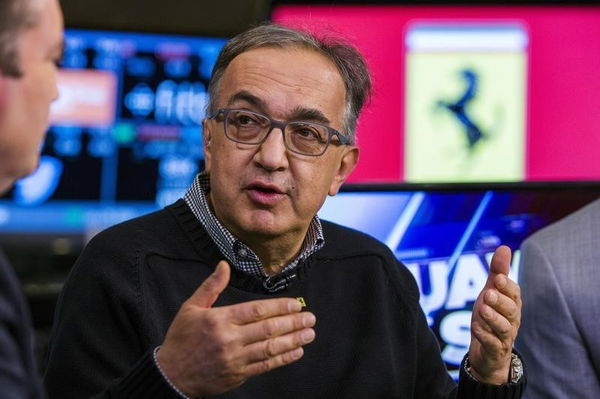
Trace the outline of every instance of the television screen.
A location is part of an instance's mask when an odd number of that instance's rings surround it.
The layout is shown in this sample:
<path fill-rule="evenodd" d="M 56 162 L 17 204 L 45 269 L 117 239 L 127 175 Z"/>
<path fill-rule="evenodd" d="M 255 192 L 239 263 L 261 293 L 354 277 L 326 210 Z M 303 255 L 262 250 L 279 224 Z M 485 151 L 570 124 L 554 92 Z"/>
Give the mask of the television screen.
<path fill-rule="evenodd" d="M 225 42 L 224 38 L 192 37 L 124 32 L 68 29 L 65 34 L 65 50 L 58 81 L 60 96 L 51 108 L 51 124 L 43 149 L 39 167 L 32 175 L 17 182 L 13 190 L 0 200 L 0 233 L 6 233 L 90 235 L 117 222 L 146 213 L 172 202 L 184 193 L 203 164 L 201 124 L 207 99 L 207 84 L 218 53 Z"/>
<path fill-rule="evenodd" d="M 502 244 L 508 245 L 513 251 L 510 277 L 517 282 L 520 246 L 525 237 L 576 210 L 600 196 L 600 184 L 582 185 L 521 184 L 501 185 L 426 186 L 410 189 L 405 186 L 381 185 L 348 186 L 338 195 L 327 199 L 319 214 L 323 218 L 367 233 L 386 244 L 401 262 L 410 270 L 418 285 L 421 295 L 420 302 L 430 326 L 439 340 L 443 358 L 451 375 L 458 378 L 458 367 L 469 346 L 471 309 L 487 278 L 488 263 L 496 247 Z"/>
<path fill-rule="evenodd" d="M 414 4 L 400 5 L 278 5 L 271 14 L 274 21 L 324 34 L 342 36 L 355 45 L 365 56 L 373 75 L 374 95 L 359 120 L 358 141 L 361 148 L 361 161 L 349 181 L 356 182 L 505 182 L 555 180 L 600 180 L 600 164 L 595 150 L 600 146 L 600 96 L 596 95 L 600 87 L 600 40 L 600 6 L 541 3 L 536 5 Z"/>

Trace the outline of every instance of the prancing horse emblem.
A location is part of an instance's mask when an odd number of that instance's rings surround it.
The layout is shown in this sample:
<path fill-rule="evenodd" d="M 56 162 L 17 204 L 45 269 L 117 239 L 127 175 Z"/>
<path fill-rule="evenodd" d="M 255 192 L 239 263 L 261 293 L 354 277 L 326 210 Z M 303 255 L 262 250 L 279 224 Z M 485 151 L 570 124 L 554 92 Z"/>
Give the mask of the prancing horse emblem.
<path fill-rule="evenodd" d="M 466 109 L 469 102 L 473 100 L 477 92 L 478 78 L 474 71 L 467 69 L 461 71 L 461 77 L 466 81 L 466 90 L 462 96 L 457 101 L 453 103 L 440 100 L 437 105 L 448 109 L 464 128 L 465 133 L 467 140 L 468 149 L 472 151 L 477 143 L 484 137 L 484 133 L 482 131 L 471 118 Z"/>

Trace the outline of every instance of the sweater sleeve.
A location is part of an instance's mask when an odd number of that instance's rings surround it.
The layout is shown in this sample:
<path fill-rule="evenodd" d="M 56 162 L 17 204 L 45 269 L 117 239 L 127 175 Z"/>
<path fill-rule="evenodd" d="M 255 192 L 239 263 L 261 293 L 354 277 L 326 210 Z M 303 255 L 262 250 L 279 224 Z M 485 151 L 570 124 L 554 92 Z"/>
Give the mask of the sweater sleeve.
<path fill-rule="evenodd" d="M 157 368 L 153 360 L 152 351 L 148 351 L 125 376 L 115 381 L 104 391 L 92 399 L 130 399 L 145 398 L 182 399 L 168 384 L 164 379 Z"/>
<path fill-rule="evenodd" d="M 127 238 L 131 245 L 118 245 L 126 239 L 117 233 L 106 234 L 102 233 L 90 242 L 77 261 L 63 288 L 58 302 L 50 345 L 46 372 L 44 378 L 49 398 L 141 398 L 179 398 L 161 376 L 153 361 L 152 354 L 143 326 L 142 298 L 136 266 L 139 256 L 136 252 L 135 235 Z"/>

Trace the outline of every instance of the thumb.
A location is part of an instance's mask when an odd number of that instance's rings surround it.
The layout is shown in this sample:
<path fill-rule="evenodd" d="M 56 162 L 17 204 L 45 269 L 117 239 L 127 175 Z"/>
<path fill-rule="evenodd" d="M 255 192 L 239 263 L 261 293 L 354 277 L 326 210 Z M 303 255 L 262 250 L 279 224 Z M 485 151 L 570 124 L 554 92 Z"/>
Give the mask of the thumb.
<path fill-rule="evenodd" d="M 488 278 L 486 285 L 493 285 L 493 281 L 497 274 L 503 274 L 508 275 L 510 271 L 511 252 L 510 248 L 504 245 L 500 245 L 495 251 L 490 264 L 490 268 Z"/>
<path fill-rule="evenodd" d="M 224 289 L 226 288 L 230 278 L 230 266 L 226 261 L 222 260 L 217 265 L 215 270 L 197 289 L 189 299 L 190 302 L 197 306 L 205 308 L 210 308 Z"/>

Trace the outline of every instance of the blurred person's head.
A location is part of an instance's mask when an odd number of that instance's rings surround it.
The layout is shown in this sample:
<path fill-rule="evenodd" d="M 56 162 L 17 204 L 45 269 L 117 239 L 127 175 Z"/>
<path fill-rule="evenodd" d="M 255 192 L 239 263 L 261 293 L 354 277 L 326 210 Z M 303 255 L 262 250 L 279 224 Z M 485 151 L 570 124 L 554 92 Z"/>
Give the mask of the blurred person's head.
<path fill-rule="evenodd" d="M 39 160 L 39 149 L 47 129 L 50 104 L 58 97 L 57 84 L 57 64 L 61 57 L 63 45 L 63 19 L 58 0 L 0 0 L 0 193 L 8 189 L 15 180 L 34 172 Z"/>

